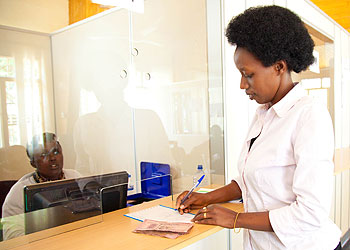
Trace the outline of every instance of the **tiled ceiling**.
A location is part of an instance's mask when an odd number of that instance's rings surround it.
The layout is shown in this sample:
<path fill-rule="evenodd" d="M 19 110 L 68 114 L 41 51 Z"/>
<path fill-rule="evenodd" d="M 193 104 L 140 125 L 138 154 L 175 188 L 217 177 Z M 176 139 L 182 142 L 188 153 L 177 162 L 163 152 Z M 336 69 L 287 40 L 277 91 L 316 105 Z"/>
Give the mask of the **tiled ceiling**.
<path fill-rule="evenodd" d="M 348 31 L 349 33 L 350 31 L 350 0 L 311 0 L 311 1 L 329 16 Z"/>

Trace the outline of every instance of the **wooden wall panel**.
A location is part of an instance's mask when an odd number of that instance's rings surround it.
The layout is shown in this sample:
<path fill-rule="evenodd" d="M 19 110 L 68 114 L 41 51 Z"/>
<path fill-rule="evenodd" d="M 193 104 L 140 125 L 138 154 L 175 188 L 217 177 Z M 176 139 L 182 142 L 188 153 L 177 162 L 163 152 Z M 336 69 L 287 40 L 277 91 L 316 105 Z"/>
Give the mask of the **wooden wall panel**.
<path fill-rule="evenodd" d="M 69 24 L 72 24 L 79 21 L 94 15 L 102 12 L 111 8 L 113 7 L 107 7 L 109 6 L 102 7 L 98 4 L 92 3 L 91 0 L 69 0 Z"/>
<path fill-rule="evenodd" d="M 338 1 L 330 0 L 310 0 L 334 20 L 348 31 L 350 32 L 350 0 L 336 0 Z"/>

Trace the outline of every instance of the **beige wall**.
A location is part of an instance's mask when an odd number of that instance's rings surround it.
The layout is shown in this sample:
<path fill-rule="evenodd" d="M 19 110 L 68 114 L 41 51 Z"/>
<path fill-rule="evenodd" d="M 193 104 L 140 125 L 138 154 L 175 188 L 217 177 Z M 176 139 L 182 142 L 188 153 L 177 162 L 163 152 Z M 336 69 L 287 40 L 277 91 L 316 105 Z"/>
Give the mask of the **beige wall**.
<path fill-rule="evenodd" d="M 0 25 L 8 26 L 48 33 L 55 31 L 64 27 L 68 25 L 68 0 L 57 0 L 53 1 L 43 0 L 0 0 Z"/>

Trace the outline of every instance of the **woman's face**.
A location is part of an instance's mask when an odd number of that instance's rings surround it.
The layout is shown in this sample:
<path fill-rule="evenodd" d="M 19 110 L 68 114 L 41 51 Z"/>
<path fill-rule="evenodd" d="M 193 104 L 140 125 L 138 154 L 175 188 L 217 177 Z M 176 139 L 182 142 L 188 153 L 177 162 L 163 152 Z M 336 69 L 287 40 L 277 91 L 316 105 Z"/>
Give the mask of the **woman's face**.
<path fill-rule="evenodd" d="M 234 61 L 236 65 L 242 76 L 241 77 L 240 88 L 244 90 L 251 100 L 255 100 L 257 103 L 262 104 L 269 103 L 273 105 L 279 101 L 283 96 L 279 93 L 281 81 L 281 75 L 278 69 L 278 65 L 276 64 L 266 67 L 251 53 L 247 50 L 238 46 L 234 55 Z"/>
<path fill-rule="evenodd" d="M 33 166 L 38 170 L 39 174 L 46 178 L 51 180 L 55 180 L 59 179 L 62 174 L 63 168 L 63 158 L 62 149 L 58 141 L 53 141 L 47 143 L 43 146 L 38 147 L 34 152 L 34 159 Z"/>

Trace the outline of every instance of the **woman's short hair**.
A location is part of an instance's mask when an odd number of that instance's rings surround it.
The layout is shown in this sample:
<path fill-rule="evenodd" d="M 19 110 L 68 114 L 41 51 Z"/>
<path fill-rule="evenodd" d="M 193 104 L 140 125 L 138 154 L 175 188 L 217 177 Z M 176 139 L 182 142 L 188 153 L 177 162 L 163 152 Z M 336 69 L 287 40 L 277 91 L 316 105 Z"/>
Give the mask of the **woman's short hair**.
<path fill-rule="evenodd" d="M 56 135 L 54 133 L 44 132 L 43 134 L 35 135 L 30 142 L 27 143 L 26 150 L 27 155 L 32 163 L 34 160 L 34 151 L 40 146 L 45 146 L 47 142 L 48 143 L 49 143 L 53 141 L 57 141 Z"/>
<path fill-rule="evenodd" d="M 313 54 L 314 43 L 311 37 L 299 16 L 288 9 L 273 5 L 269 6 L 253 7 L 246 10 L 242 13 L 232 19 L 228 25 L 226 31 L 226 36 L 230 44 L 247 49 L 251 53 L 266 67 L 270 66 L 283 59 L 286 63 L 289 71 L 294 71 L 297 73 L 307 69 L 315 60 Z"/>

